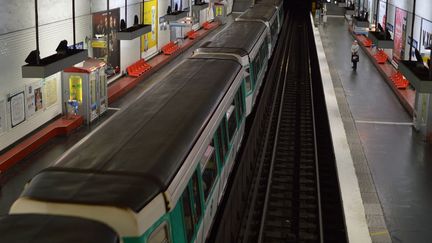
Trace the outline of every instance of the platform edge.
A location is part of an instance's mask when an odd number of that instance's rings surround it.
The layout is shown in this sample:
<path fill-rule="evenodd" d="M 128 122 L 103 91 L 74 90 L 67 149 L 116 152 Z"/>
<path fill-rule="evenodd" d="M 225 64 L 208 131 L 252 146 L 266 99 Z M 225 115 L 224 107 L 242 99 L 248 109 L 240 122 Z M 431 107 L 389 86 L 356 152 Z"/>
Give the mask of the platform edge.
<path fill-rule="evenodd" d="M 313 18 L 311 14 L 311 24 L 316 45 L 318 59 L 320 66 L 320 70 L 330 127 L 336 162 L 337 171 L 340 187 L 348 239 L 349 243 L 367 243 L 372 242 L 367 223 L 365 211 L 362 200 L 359 186 L 350 149 L 348 144 L 346 132 L 343 124 L 336 97 L 329 67 L 319 32 L 313 23 Z"/>

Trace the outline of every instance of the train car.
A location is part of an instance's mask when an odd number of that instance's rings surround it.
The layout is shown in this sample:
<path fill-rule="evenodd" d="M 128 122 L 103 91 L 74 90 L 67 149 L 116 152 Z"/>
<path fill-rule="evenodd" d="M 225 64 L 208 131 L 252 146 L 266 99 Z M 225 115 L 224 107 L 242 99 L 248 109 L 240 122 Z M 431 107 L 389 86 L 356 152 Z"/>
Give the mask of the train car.
<path fill-rule="evenodd" d="M 284 8 L 283 3 L 284 5 L 284 1 L 282 0 L 258 0 L 254 3 L 256 4 L 271 5 L 276 7 L 277 8 L 278 16 L 278 20 L 280 27 L 279 25 L 280 29 L 283 22 L 285 14 Z"/>
<path fill-rule="evenodd" d="M 215 55 L 228 58 L 235 57 L 242 65 L 245 71 L 246 106 L 246 114 L 249 115 L 252 109 L 264 78 L 268 62 L 268 44 L 269 40 L 268 35 L 268 30 L 263 23 L 257 22 L 242 21 L 240 22 L 234 22 L 229 26 L 219 33 L 210 41 L 203 44 L 194 52 L 194 56 L 198 56 Z"/>
<path fill-rule="evenodd" d="M 261 22 L 265 24 L 269 28 L 270 32 L 270 36 L 271 41 L 269 44 L 269 53 L 272 53 L 272 51 L 275 47 L 281 27 L 282 22 L 280 24 L 278 20 L 278 16 L 277 7 L 270 5 L 266 5 L 258 4 L 253 7 L 245 11 L 245 12 L 235 19 L 235 21 L 246 21 Z"/>
<path fill-rule="evenodd" d="M 191 242 L 204 242 L 211 226 L 244 133 L 245 111 L 244 77 L 242 67 L 236 60 L 193 57 L 184 61 L 171 71 L 166 78 L 147 91 L 133 103 L 116 114 L 73 147 L 56 162 L 54 166 L 46 169 L 35 176 L 28 184 L 19 199 L 11 206 L 10 214 L 33 213 L 74 216 L 98 221 L 108 225 L 117 232 L 124 242 L 172 242 L 176 243 Z"/>
<path fill-rule="evenodd" d="M 38 243 L 52 243 L 56 242 L 69 243 L 120 243 L 121 241 L 120 237 L 116 233 L 116 232 L 106 225 L 96 221 L 74 217 L 66 216 L 61 216 L 34 214 L 17 214 L 0 217 L 0 236 L 1 242 L 14 243 L 23 243 L 27 242 Z"/>

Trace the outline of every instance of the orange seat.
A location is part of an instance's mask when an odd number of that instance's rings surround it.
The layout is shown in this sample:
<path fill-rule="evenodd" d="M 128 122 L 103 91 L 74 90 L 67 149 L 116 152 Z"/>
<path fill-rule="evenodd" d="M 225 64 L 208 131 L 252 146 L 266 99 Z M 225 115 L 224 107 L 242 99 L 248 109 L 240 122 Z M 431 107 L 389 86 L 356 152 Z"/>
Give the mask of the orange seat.
<path fill-rule="evenodd" d="M 133 77 L 137 77 L 141 75 L 152 68 L 151 67 L 148 63 L 146 63 L 144 59 L 141 59 L 127 67 L 127 71 L 128 75 Z"/>
<path fill-rule="evenodd" d="M 398 72 L 391 76 L 390 78 L 395 86 L 396 88 L 401 89 L 405 89 L 409 86 L 409 82 L 398 70 Z"/>
<path fill-rule="evenodd" d="M 197 32 L 193 30 L 190 31 L 186 33 L 186 34 L 189 39 L 195 39 L 197 36 Z"/>
<path fill-rule="evenodd" d="M 387 60 L 388 57 L 387 56 L 383 50 L 381 50 L 377 52 L 374 56 L 374 57 L 379 64 L 384 64 Z"/>
<path fill-rule="evenodd" d="M 179 46 L 177 45 L 172 41 L 169 42 L 169 43 L 162 47 L 162 52 L 166 55 L 170 55 L 177 51 L 178 49 L 179 51 Z"/>

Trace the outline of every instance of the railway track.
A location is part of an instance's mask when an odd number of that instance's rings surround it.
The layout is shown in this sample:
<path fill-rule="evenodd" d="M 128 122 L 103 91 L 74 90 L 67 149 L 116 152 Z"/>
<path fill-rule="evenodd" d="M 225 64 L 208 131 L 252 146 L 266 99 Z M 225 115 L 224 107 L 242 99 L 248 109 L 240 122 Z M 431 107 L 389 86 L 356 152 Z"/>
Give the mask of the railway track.
<path fill-rule="evenodd" d="M 323 237 L 319 180 L 315 122 L 312 89 L 312 78 L 310 69 L 309 50 L 304 44 L 309 42 L 309 27 L 306 20 L 301 20 L 302 16 L 293 15 L 285 27 L 280 38 L 282 55 L 277 59 L 275 65 L 280 67 L 275 73 L 271 74 L 277 83 L 269 116 L 270 120 L 262 147 L 263 153 L 260 154 L 260 161 L 249 199 L 248 211 L 245 215 L 239 239 L 243 242 L 322 242 Z"/>
<path fill-rule="evenodd" d="M 294 8 L 287 13 L 278 41 L 260 98 L 252 120 L 248 121 L 250 128 L 230 181 L 210 237 L 206 242 L 242 242 L 246 243 L 257 242 L 314 242 L 347 242 L 347 238 L 334 153 L 316 49 L 307 12 Z"/>

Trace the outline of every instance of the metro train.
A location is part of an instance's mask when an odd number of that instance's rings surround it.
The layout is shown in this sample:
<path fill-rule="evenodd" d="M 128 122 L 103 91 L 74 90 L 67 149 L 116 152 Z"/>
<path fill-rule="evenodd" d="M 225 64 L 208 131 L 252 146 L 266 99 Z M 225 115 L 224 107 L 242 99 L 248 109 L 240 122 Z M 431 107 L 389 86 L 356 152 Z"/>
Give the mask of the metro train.
<path fill-rule="evenodd" d="M 137 242 L 144 243 L 167 242 L 205 242 L 213 223 L 244 135 L 246 117 L 253 109 L 254 101 L 259 91 L 269 58 L 278 37 L 279 26 L 272 31 L 272 27 L 279 15 L 277 6 L 258 4 L 249 9 L 232 24 L 198 49 L 193 55 L 180 63 L 162 80 L 144 93 L 133 103 L 110 118 L 69 150 L 52 166 L 39 172 L 26 186 L 22 194 L 12 205 L 9 215 L 0 219 L 0 236 L 10 242 Z M 18 232 L 19 227 L 29 230 Z M 67 232 L 63 239 L 60 232 Z"/>

